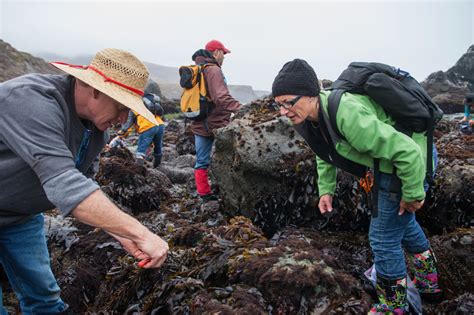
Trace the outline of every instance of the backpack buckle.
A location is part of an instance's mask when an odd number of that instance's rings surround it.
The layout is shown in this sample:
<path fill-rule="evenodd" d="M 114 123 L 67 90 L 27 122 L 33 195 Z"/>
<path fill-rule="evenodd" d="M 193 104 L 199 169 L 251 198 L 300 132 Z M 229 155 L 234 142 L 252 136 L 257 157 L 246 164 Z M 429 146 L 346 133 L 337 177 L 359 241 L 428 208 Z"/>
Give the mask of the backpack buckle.
<path fill-rule="evenodd" d="M 398 80 L 404 79 L 405 78 L 410 77 L 410 73 L 399 68 L 394 69 L 396 72 L 396 77 L 394 77 Z"/>

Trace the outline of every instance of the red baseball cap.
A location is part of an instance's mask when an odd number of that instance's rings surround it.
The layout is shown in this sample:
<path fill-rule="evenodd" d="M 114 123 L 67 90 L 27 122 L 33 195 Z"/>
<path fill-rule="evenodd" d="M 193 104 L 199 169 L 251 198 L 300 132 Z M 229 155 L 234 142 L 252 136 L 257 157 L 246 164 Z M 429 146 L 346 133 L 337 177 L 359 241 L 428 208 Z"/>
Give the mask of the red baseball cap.
<path fill-rule="evenodd" d="M 206 44 L 205 49 L 212 52 L 216 50 L 221 50 L 226 54 L 232 52 L 224 46 L 220 41 L 216 40 L 211 40 Z"/>

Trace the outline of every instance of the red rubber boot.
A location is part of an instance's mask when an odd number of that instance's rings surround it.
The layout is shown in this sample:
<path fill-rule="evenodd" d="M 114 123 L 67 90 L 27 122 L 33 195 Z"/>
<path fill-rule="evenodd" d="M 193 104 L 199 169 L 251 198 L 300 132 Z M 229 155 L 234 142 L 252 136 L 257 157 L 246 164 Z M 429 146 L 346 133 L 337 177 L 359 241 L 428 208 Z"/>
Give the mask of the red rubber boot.
<path fill-rule="evenodd" d="M 194 173 L 195 177 L 195 181 L 198 194 L 202 197 L 208 195 L 212 195 L 211 189 L 208 178 L 208 170 L 206 169 L 195 169 Z"/>

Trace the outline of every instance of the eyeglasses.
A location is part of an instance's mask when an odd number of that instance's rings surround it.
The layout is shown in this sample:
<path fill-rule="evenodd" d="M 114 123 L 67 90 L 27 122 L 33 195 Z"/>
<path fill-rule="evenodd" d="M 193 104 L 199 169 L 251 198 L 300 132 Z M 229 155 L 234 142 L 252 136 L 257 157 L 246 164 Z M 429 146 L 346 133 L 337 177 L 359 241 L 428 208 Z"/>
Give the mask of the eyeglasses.
<path fill-rule="evenodd" d="M 295 105 L 302 97 L 301 95 L 299 96 L 297 96 L 291 100 L 287 101 L 285 101 L 282 103 L 280 103 L 276 101 L 272 104 L 272 106 L 274 109 L 279 111 L 282 108 L 289 109 Z"/>

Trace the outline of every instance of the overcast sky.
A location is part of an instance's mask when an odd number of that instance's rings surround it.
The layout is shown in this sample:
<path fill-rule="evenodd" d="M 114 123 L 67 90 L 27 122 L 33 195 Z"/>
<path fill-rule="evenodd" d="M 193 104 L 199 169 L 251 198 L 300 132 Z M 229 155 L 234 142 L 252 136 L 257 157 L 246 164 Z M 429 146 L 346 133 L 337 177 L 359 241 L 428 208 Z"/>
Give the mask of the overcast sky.
<path fill-rule="evenodd" d="M 474 0 L 426 1 L 344 1 L 278 2 L 272 1 L 234 2 L 226 1 L 212 2 L 190 1 L 184 2 L 130 1 L 43 1 L 0 0 L 0 38 L 22 51 L 33 53 L 48 52 L 69 56 L 94 53 L 102 48 L 111 47 L 128 50 L 143 60 L 166 66 L 177 66 L 191 63 L 191 55 L 211 39 L 219 39 L 233 52 L 226 56 L 223 69 L 229 83 L 253 85 L 254 89 L 271 90 L 272 81 L 284 63 L 295 58 L 305 58 L 314 68 L 320 79 L 336 79 L 339 73 L 352 61 L 376 61 L 392 64 L 407 70 L 420 81 L 424 80 L 431 72 L 450 69 L 474 41 Z"/>

